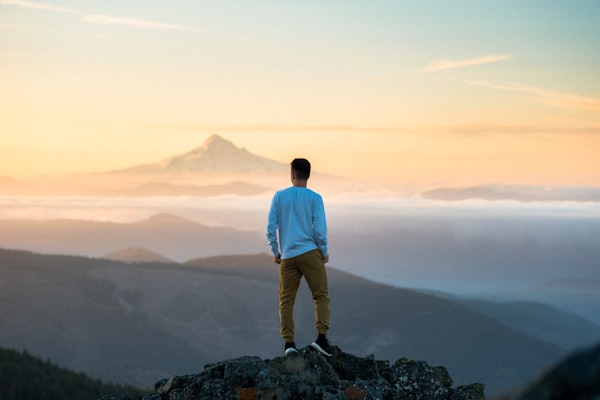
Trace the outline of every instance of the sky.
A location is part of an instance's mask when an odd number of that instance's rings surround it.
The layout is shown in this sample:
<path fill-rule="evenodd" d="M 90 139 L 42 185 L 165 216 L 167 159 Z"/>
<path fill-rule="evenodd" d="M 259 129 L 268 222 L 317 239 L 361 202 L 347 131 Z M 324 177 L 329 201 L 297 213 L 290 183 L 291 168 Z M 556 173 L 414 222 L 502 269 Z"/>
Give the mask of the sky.
<path fill-rule="evenodd" d="M 296 156 L 308 157 L 320 171 L 395 185 L 457 186 L 492 183 L 537 185 L 600 186 L 600 50 L 599 1 L 577 1 L 383 1 L 170 1 L 44 1 L 0 0 L 0 176 L 24 177 L 37 175 L 99 172 L 160 160 L 198 147 L 215 133 L 258 155 L 285 162 Z"/>

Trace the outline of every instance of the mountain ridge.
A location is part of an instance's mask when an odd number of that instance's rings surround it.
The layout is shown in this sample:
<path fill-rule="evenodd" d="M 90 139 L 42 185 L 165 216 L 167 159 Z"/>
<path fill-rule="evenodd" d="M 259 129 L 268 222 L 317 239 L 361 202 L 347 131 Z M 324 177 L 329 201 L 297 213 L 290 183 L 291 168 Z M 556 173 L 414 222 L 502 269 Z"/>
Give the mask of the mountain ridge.
<path fill-rule="evenodd" d="M 0 269 L 4 285 L 0 295 L 0 311 L 8 323 L 0 326 L 0 335 L 8 346 L 26 348 L 71 368 L 82 369 L 91 375 L 110 381 L 120 379 L 143 386 L 169 374 L 183 374 L 195 371 L 204 363 L 251 354 L 267 357 L 281 354 L 277 308 L 278 273 L 268 254 L 199 260 L 185 265 L 152 263 L 128 264 L 104 259 L 47 255 L 11 250 L 0 250 Z M 459 384 L 477 381 L 485 383 L 492 393 L 527 380 L 563 353 L 559 348 L 522 335 L 494 320 L 453 302 L 405 289 L 395 288 L 371 282 L 329 267 L 330 294 L 333 304 L 331 341 L 352 354 L 384 354 L 389 360 L 404 357 L 446 366 Z M 296 306 L 297 340 L 299 345 L 313 341 L 314 306 L 306 287 L 302 284 Z M 44 333 L 30 336 L 24 332 Z"/>
<path fill-rule="evenodd" d="M 140 247 L 127 247 L 107 254 L 102 257 L 111 260 L 129 263 L 160 263 L 165 264 L 172 263 L 176 263 L 175 261 L 160 254 Z"/>

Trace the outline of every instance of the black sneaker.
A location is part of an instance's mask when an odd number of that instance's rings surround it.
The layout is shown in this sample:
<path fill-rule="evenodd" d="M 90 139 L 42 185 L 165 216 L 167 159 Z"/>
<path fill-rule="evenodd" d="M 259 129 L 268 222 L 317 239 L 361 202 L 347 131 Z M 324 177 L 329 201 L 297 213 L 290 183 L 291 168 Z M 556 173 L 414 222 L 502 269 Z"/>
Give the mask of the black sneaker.
<path fill-rule="evenodd" d="M 331 357 L 332 356 L 330 347 L 329 343 L 327 339 L 324 335 L 319 335 L 317 339 L 313 342 L 311 343 L 311 347 L 327 357 Z"/>
<path fill-rule="evenodd" d="M 285 354 L 286 356 L 292 354 L 297 353 L 298 351 L 294 342 L 286 342 L 285 345 Z"/>

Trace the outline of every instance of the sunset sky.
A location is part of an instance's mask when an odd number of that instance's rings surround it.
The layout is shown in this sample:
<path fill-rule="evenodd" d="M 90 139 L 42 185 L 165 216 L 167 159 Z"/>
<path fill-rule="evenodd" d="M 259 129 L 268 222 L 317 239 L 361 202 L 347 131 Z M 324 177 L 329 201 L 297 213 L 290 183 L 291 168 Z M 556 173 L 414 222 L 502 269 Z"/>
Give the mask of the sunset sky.
<path fill-rule="evenodd" d="M 199 147 L 210 135 L 217 134 L 254 153 L 285 162 L 298 155 L 310 158 L 315 168 L 331 173 L 398 184 L 455 185 L 498 183 L 587 186 L 600 186 L 600 1 L 570 1 L 384 1 L 189 1 L 40 1 L 0 0 L 0 176 L 24 177 L 33 175 L 96 172 L 156 161 Z"/>

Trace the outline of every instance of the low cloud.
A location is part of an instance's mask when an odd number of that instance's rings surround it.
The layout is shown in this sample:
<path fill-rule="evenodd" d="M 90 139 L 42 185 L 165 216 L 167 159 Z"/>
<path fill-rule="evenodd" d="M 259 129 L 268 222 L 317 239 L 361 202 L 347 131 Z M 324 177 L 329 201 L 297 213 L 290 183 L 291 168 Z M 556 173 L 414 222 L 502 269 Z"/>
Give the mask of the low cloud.
<path fill-rule="evenodd" d="M 449 187 L 438 188 L 422 193 L 422 197 L 426 199 L 449 201 L 477 200 L 498 201 L 541 202 L 562 202 L 567 201 L 572 202 L 595 203 L 600 202 L 600 188 L 594 187 L 572 187 L 550 186 L 522 185 L 478 185 L 480 186 L 460 187 L 457 188 Z"/>
<path fill-rule="evenodd" d="M 458 60 L 454 60 L 444 59 L 435 61 L 431 63 L 418 71 L 422 72 L 434 72 L 443 70 L 461 68 L 474 66 L 478 65 L 494 63 L 507 60 L 511 56 L 504 54 L 498 55 L 490 55 L 473 58 Z"/>

